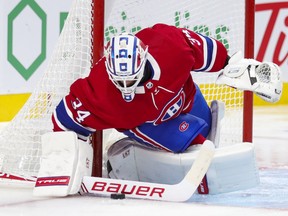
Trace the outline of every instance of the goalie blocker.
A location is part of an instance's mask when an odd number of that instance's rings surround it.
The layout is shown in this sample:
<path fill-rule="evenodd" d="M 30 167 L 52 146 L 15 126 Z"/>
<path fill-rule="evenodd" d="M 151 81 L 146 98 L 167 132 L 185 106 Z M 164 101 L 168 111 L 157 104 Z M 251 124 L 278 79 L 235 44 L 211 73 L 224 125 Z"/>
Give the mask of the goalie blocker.
<path fill-rule="evenodd" d="M 78 193 L 81 186 L 83 176 L 91 176 L 92 171 L 93 149 L 90 143 L 79 140 L 75 132 L 52 132 L 45 134 L 41 137 L 42 145 L 42 153 L 41 164 L 33 192 L 33 195 L 38 196 L 59 196 L 61 197 Z"/>

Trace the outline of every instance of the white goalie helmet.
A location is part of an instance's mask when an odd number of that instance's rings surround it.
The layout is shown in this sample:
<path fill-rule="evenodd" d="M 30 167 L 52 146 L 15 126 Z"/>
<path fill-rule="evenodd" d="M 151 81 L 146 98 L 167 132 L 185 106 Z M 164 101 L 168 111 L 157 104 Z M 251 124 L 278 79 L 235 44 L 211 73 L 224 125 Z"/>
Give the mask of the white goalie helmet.
<path fill-rule="evenodd" d="M 127 102 L 131 102 L 135 95 L 135 91 L 142 78 L 143 78 L 148 48 L 148 46 L 145 46 L 142 41 L 135 36 L 131 34 L 127 33 L 123 33 L 119 35 L 114 37 L 113 37 L 107 45 L 105 49 L 105 53 L 106 61 L 105 60 L 106 69 L 110 79 L 117 88 L 121 91 L 123 99 Z"/>

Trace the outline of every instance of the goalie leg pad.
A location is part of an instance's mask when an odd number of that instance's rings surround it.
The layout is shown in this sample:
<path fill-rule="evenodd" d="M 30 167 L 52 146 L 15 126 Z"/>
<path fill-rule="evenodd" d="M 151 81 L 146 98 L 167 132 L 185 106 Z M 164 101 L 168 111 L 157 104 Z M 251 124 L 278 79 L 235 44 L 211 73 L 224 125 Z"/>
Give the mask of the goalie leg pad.
<path fill-rule="evenodd" d="M 39 171 L 35 186 L 33 191 L 33 195 L 38 196 L 65 196 L 77 193 L 80 189 L 83 176 L 87 175 L 91 175 L 92 169 L 93 150 L 89 143 L 79 140 L 75 132 L 53 132 L 42 135 L 41 139 L 42 145 L 42 157 Z"/>
<path fill-rule="evenodd" d="M 85 176 L 91 176 L 92 172 L 93 160 L 93 148 L 89 141 L 85 142 L 81 140 L 77 139 L 78 147 L 78 160 L 76 166 L 74 177 L 72 178 L 73 182 L 71 182 L 71 188 L 69 192 L 70 195 L 75 194 L 79 192 L 82 182 L 82 178 Z"/>
<path fill-rule="evenodd" d="M 108 175 L 110 178 L 130 180 L 148 182 L 161 183 L 167 183 L 165 180 L 167 176 L 169 179 L 168 183 L 170 182 L 180 182 L 185 175 L 185 167 L 181 165 L 180 154 L 176 154 L 164 151 L 158 150 L 144 146 L 138 143 L 134 140 L 130 138 L 125 138 L 113 144 L 108 150 L 107 155 L 108 171 Z M 157 168 L 152 168 L 155 164 Z M 187 172 L 189 169 L 187 167 Z M 170 171 L 173 170 L 173 173 Z"/>
<path fill-rule="evenodd" d="M 194 146 L 190 147 L 186 152 L 179 154 L 175 154 L 144 147 L 131 140 L 127 141 L 125 137 L 124 139 L 111 146 L 108 152 L 108 161 L 110 167 L 109 174 L 111 178 L 148 182 L 167 184 L 175 184 L 180 182 L 184 177 L 194 161 L 198 151 Z M 259 175 L 254 152 L 254 145 L 250 143 L 240 143 L 237 144 L 216 149 L 215 155 L 206 175 L 209 189 L 209 194 L 218 194 L 251 188 L 259 185 Z"/>

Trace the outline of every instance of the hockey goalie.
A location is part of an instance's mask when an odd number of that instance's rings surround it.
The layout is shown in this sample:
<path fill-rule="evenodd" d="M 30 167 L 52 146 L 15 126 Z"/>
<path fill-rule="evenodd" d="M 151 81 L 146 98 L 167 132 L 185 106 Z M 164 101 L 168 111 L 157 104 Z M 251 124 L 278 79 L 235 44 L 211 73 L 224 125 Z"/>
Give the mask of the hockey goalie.
<path fill-rule="evenodd" d="M 89 136 L 97 130 L 101 130 L 113 128 L 124 136 L 113 141 L 107 155 L 108 174 L 110 178 L 170 184 L 174 184 L 182 180 L 193 163 L 202 144 L 206 142 L 213 142 L 216 148 L 216 152 L 207 172 L 198 188 L 198 193 L 205 194 L 215 194 L 250 188 L 256 186 L 259 182 L 257 165 L 255 160 L 254 147 L 252 143 L 241 143 L 225 147 L 220 147 L 219 142 L 221 120 L 224 114 L 225 106 L 221 101 L 214 101 L 208 105 L 191 75 L 191 71 L 212 73 L 221 71 L 216 83 L 223 84 L 242 90 L 246 90 L 254 92 L 266 101 L 275 102 L 280 99 L 282 90 L 281 72 L 278 66 L 270 62 L 259 62 L 255 60 L 243 58 L 241 52 L 229 56 L 223 44 L 212 38 L 197 33 L 190 30 L 162 24 L 158 24 L 142 30 L 135 35 L 123 33 L 112 38 L 105 47 L 105 54 L 101 60 L 93 66 L 88 76 L 77 80 L 71 85 L 69 94 L 64 97 L 56 108 L 52 118 L 55 131 L 42 136 L 42 161 L 34 191 L 34 195 L 51 196 L 63 196 L 78 193 L 83 176 L 91 175 L 92 148 L 89 144 Z M 52 178 L 56 181 L 52 181 L 44 181 Z"/>

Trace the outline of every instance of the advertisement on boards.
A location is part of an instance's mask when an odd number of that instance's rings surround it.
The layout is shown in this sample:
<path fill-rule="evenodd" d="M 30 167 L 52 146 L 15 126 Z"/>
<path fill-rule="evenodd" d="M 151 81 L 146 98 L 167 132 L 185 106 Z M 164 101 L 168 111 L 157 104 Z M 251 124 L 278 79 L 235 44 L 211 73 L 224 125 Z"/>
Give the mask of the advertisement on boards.
<path fill-rule="evenodd" d="M 1 49 L 0 54 L 0 95 L 7 94 L 15 94 L 32 92 L 43 73 L 46 67 L 48 59 L 52 52 L 60 33 L 61 25 L 61 17 L 65 17 L 67 14 L 72 2 L 71 0 L 63 0 L 59 1 L 55 0 L 49 0 L 49 4 L 44 0 L 21 0 L 10 0 L 8 1 L 0 1 L 0 45 Z"/>
<path fill-rule="evenodd" d="M 255 18 L 255 58 L 260 61 L 270 61 L 275 63 L 280 66 L 283 73 L 284 82 L 288 82 L 288 1 L 270 0 L 271 1 L 259 0 L 256 3 L 255 11 L 256 9 Z"/>
<path fill-rule="evenodd" d="M 9 1 L 1 1 L 0 4 L 1 48 L 0 63 L 0 94 L 8 94 L 27 93 L 31 92 L 37 83 L 46 67 L 47 61 L 54 47 L 60 33 L 61 27 L 73 0 L 64 0 L 60 1 L 54 0 L 50 0 L 48 5 L 44 0 L 33 1 L 25 0 L 26 1 L 13 0 Z M 260 61 L 272 61 L 279 65 L 283 72 L 284 81 L 288 83 L 288 2 L 281 0 L 256 0 L 255 27 L 255 58 Z"/>
<path fill-rule="evenodd" d="M 49 0 L 49 2 L 44 0 L 11 0 L 7 1 L 0 1 L 0 99 L 1 97 L 0 106 L 2 107 L 9 106 L 5 110 L 11 110 L 18 101 L 20 108 L 22 105 L 17 97 L 13 102 L 10 97 L 21 94 L 30 94 L 36 86 L 43 74 L 47 66 L 50 55 L 51 56 L 73 0 Z M 254 57 L 260 61 L 272 61 L 279 65 L 283 73 L 283 78 L 287 88 L 288 78 L 288 0 L 256 0 L 255 11 L 255 42 Z M 28 96 L 22 99 L 24 102 Z M 126 17 L 121 15 L 123 19 Z M 4 101 L 3 97 L 7 98 Z"/>

